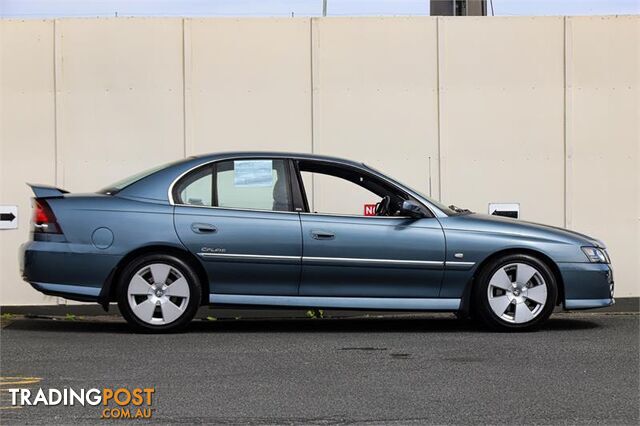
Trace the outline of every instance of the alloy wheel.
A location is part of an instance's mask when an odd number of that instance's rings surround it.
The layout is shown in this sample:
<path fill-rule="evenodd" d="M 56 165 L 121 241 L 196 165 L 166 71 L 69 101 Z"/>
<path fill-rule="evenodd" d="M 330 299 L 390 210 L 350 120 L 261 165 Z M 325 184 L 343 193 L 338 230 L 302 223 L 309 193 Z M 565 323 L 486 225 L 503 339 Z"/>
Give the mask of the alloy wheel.
<path fill-rule="evenodd" d="M 532 266 L 525 263 L 510 263 L 499 268 L 491 278 L 487 290 L 489 304 L 494 314 L 499 318 L 510 323 L 521 324 L 529 322 L 541 314 L 547 301 L 548 288 L 542 273 Z"/>
<path fill-rule="evenodd" d="M 163 263 L 154 263 L 141 267 L 132 277 L 127 288 L 127 299 L 132 311 L 136 317 L 147 324 L 156 325 L 163 325 L 172 323 L 180 318 L 186 310 L 190 299 L 189 285 L 186 278 L 176 267 Z"/>

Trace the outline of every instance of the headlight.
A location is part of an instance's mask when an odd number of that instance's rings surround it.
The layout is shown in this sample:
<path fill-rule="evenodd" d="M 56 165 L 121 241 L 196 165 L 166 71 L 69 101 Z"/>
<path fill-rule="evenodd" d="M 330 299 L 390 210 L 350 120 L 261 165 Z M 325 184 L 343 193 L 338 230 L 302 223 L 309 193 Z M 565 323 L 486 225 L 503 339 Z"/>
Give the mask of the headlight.
<path fill-rule="evenodd" d="M 589 260 L 590 262 L 595 263 L 609 263 L 608 257 L 605 250 L 595 247 L 582 247 L 582 250 Z"/>

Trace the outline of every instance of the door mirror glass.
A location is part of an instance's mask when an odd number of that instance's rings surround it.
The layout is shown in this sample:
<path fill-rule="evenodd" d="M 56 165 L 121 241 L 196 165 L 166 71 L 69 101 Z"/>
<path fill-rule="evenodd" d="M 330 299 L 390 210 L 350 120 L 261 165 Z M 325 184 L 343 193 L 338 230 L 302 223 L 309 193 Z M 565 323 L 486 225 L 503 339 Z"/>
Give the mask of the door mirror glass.
<path fill-rule="evenodd" d="M 402 202 L 401 211 L 402 214 L 408 216 L 416 218 L 425 217 L 424 213 L 421 207 L 415 202 L 411 200 L 406 200 Z"/>

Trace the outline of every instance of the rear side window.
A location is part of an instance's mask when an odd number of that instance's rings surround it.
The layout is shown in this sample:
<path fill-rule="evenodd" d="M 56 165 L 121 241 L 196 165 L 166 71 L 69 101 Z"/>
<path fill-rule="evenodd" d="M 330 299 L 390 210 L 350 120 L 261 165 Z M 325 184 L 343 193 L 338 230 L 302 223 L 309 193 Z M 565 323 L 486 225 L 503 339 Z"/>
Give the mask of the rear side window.
<path fill-rule="evenodd" d="M 225 160 L 203 168 L 186 176 L 175 186 L 173 193 L 176 203 L 187 205 L 274 211 L 292 211 L 292 202 L 288 160 L 270 159 Z"/>
<path fill-rule="evenodd" d="M 173 193 L 177 195 L 178 203 L 199 206 L 213 206 L 212 166 L 208 166 L 190 175 L 189 175 L 178 184 Z"/>
<path fill-rule="evenodd" d="M 286 160 L 268 159 L 252 159 L 248 160 L 236 160 L 217 163 L 215 173 L 216 205 L 220 207 L 280 211 L 292 211 L 292 205 L 288 172 L 289 168 Z"/>

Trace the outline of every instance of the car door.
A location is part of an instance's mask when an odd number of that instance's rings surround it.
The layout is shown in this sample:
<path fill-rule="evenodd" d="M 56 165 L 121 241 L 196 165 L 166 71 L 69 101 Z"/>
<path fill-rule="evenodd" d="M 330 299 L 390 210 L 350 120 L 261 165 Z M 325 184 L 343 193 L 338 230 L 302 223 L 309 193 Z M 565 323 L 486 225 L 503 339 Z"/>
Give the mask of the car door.
<path fill-rule="evenodd" d="M 443 230 L 435 217 L 416 218 L 396 216 L 363 216 L 369 206 L 386 194 L 397 198 L 394 202 L 400 202 L 406 195 L 393 192 L 397 190 L 356 168 L 344 167 L 316 162 L 302 161 L 297 164 L 308 195 L 312 191 L 309 184 L 313 182 L 310 211 L 301 214 L 303 249 L 302 277 L 300 287 L 300 296 L 406 298 L 434 298 L 438 296 L 443 275 L 445 244 Z M 356 210 L 340 209 L 343 205 L 350 206 Z M 312 177 L 303 175 L 313 173 Z"/>
<path fill-rule="evenodd" d="M 217 294 L 256 295 L 297 295 L 299 283 L 302 251 L 299 215 L 294 209 L 291 191 L 289 160 L 257 158 L 221 161 L 201 168 L 187 175 L 174 185 L 173 196 L 176 204 L 174 218 L 176 231 L 183 244 L 202 261 L 210 280 L 210 292 Z"/>

